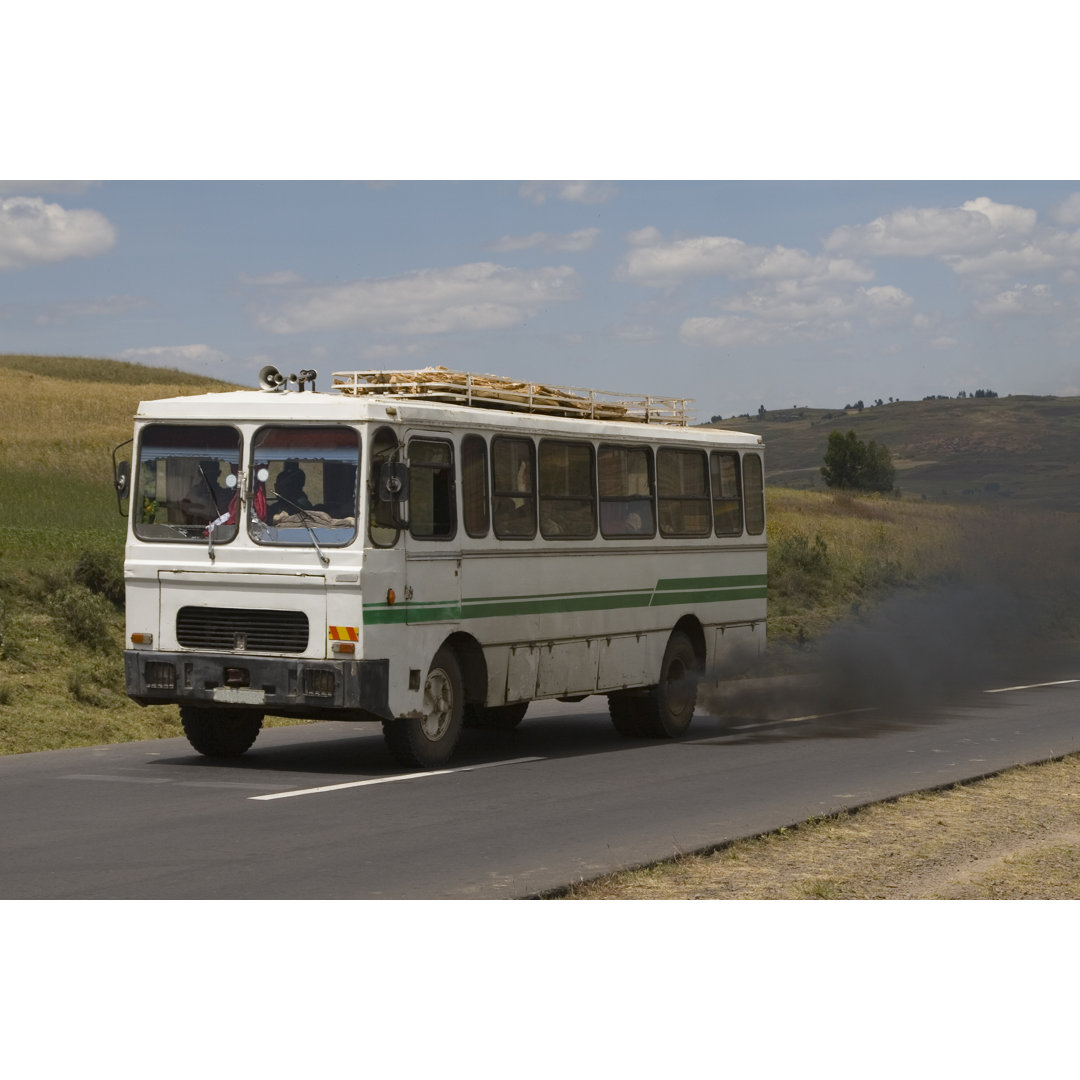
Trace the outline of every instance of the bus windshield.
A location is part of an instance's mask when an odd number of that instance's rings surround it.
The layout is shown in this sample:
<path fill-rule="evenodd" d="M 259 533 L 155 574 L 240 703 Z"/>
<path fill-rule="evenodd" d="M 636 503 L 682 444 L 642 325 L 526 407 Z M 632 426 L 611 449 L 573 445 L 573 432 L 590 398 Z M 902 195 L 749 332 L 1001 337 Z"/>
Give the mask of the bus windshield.
<path fill-rule="evenodd" d="M 261 429 L 255 436 L 252 447 L 253 487 L 250 503 L 249 530 L 253 539 L 260 544 L 312 545 L 340 546 L 351 543 L 356 536 L 359 445 L 357 432 L 346 427 L 295 428 L 274 426 Z"/>
<path fill-rule="evenodd" d="M 153 424 L 143 430 L 138 452 L 134 496 L 134 532 L 139 539 L 209 543 L 226 543 L 237 534 L 238 475 L 240 464 L 240 435 L 234 428 L 224 426 Z"/>

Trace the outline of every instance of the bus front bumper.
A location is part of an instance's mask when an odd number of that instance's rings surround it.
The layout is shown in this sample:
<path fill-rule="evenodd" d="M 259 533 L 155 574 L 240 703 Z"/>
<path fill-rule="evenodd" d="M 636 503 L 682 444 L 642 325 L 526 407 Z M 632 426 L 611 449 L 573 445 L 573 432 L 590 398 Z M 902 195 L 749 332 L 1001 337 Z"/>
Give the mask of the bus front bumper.
<path fill-rule="evenodd" d="M 125 650 L 125 692 L 140 705 L 172 704 L 250 708 L 277 715 L 328 719 L 327 713 L 342 714 L 357 712 L 371 715 L 359 719 L 392 719 L 388 704 L 389 682 L 389 660 L 324 661 L 252 656 L 247 654 L 172 653 Z M 337 719 L 350 719 L 349 715 L 336 715 Z"/>

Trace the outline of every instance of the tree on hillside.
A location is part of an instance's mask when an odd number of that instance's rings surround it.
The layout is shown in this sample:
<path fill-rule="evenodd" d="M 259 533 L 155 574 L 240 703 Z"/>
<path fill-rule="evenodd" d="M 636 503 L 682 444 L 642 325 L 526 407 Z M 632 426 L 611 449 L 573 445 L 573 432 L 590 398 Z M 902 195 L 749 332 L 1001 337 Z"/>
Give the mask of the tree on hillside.
<path fill-rule="evenodd" d="M 895 481 L 895 471 L 888 448 L 872 440 L 867 444 L 858 439 L 853 429 L 844 434 L 835 429 L 829 437 L 821 473 L 828 487 L 859 491 L 880 492 L 889 492 L 893 490 Z"/>

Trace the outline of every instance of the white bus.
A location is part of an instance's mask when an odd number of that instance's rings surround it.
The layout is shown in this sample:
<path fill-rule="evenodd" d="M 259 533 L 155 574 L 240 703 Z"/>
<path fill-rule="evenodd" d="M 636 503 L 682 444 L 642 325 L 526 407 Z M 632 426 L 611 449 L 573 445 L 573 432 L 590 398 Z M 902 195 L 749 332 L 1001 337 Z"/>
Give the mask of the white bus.
<path fill-rule="evenodd" d="M 607 695 L 613 726 L 626 737 L 679 737 L 692 719 L 699 680 L 763 651 L 766 633 L 766 561 L 762 440 L 757 435 L 689 426 L 685 399 L 635 399 L 434 370 L 336 373 L 332 392 L 315 392 L 313 371 L 285 378 L 269 367 L 259 379 L 263 389 L 141 402 L 135 419 L 133 461 L 117 467 L 116 490 L 130 505 L 125 564 L 127 592 L 126 693 L 143 705 L 176 704 L 193 749 L 210 756 L 237 756 L 253 745 L 265 716 L 381 721 L 389 749 L 401 764 L 427 769 L 450 758 L 463 726 L 511 728 L 522 720 L 530 701 Z"/>

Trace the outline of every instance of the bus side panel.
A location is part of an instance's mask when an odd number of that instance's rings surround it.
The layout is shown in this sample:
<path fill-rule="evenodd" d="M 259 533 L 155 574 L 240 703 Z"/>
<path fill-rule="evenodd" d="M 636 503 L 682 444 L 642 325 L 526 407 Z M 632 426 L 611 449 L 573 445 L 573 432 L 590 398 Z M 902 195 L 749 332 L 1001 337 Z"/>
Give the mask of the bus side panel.
<path fill-rule="evenodd" d="M 650 638 L 661 636 L 638 633 L 601 639 L 600 645 L 597 687 L 602 691 L 640 686 L 649 681 L 647 670 L 649 651 Z M 659 659 L 656 666 L 659 671 Z"/>
<path fill-rule="evenodd" d="M 540 658 L 540 649 L 532 644 L 513 645 L 508 651 L 505 680 L 505 700 L 510 702 L 526 700 L 530 700 L 536 696 L 537 674 Z"/>
<path fill-rule="evenodd" d="M 764 652 L 766 639 L 765 625 L 764 621 L 747 624 L 716 627 L 712 635 L 711 650 L 707 665 L 707 676 L 717 680 L 741 674 L 748 670 Z"/>
<path fill-rule="evenodd" d="M 537 697 L 566 695 L 594 691 L 597 685 L 598 662 L 600 651 L 599 642 L 587 638 L 558 643 L 549 643 L 541 648 L 536 689 Z"/>

